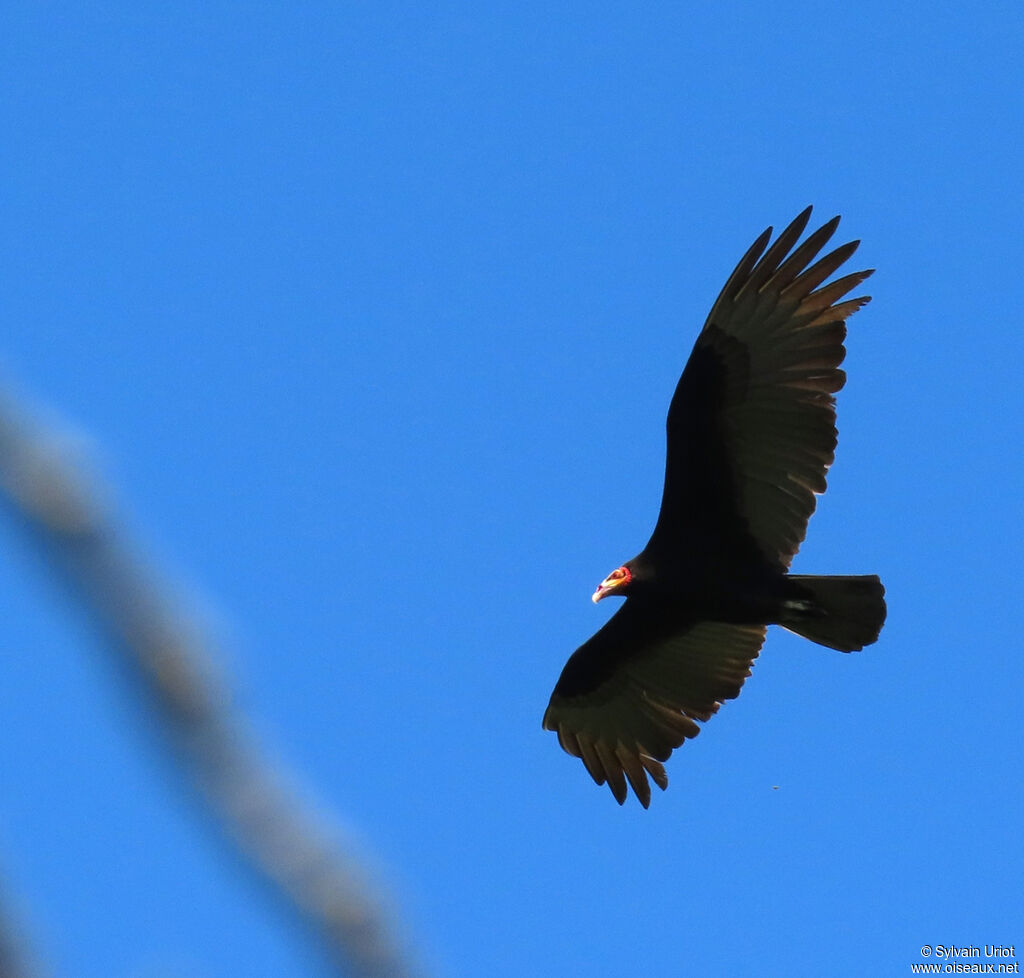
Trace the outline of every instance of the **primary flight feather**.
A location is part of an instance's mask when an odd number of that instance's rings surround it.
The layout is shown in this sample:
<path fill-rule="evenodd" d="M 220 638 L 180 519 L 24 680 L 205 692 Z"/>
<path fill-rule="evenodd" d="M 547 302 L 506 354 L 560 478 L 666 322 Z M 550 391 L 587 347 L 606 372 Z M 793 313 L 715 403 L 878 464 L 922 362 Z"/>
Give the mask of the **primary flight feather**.
<path fill-rule="evenodd" d="M 768 623 L 781 625 L 817 643 L 848 653 L 876 641 L 886 616 L 884 590 L 877 576 L 791 576 L 787 570 L 805 535 L 837 443 L 834 394 L 844 386 L 845 320 L 870 298 L 843 299 L 873 272 L 854 272 L 824 284 L 854 254 L 859 242 L 845 244 L 817 259 L 840 223 L 837 216 L 798 244 L 811 215 L 809 206 L 771 244 L 771 227 L 754 242 L 727 281 L 697 339 L 669 407 L 664 492 L 656 526 L 645 548 L 602 581 L 592 599 L 623 595 L 626 603 L 566 662 L 542 721 L 568 753 L 580 758 L 597 784 L 607 783 L 620 805 L 631 787 L 645 809 L 652 797 L 648 776 L 663 790 L 668 784 L 663 762 L 729 699 L 737 696 L 763 643 Z"/>

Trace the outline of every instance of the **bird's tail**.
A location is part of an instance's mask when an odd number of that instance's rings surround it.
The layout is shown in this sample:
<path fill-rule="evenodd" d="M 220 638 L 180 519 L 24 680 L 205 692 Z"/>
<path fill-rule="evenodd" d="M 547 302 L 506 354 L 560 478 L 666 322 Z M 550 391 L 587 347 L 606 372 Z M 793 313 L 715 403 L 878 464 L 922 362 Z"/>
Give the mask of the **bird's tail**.
<path fill-rule="evenodd" d="M 785 611 L 779 624 L 816 643 L 844 652 L 857 651 L 877 640 L 886 617 L 885 591 L 878 576 L 815 576 L 789 575 L 788 581 L 795 586 L 792 598 L 785 603 Z"/>

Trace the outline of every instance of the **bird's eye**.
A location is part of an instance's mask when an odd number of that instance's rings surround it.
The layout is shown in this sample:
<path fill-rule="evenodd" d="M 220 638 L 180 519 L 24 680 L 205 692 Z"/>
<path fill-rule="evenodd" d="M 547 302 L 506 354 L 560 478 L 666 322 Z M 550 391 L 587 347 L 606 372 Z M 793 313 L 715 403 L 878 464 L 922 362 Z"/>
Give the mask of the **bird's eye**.
<path fill-rule="evenodd" d="M 625 576 L 625 572 L 623 568 L 619 568 L 611 574 L 611 579 L 616 580 L 621 580 Z"/>

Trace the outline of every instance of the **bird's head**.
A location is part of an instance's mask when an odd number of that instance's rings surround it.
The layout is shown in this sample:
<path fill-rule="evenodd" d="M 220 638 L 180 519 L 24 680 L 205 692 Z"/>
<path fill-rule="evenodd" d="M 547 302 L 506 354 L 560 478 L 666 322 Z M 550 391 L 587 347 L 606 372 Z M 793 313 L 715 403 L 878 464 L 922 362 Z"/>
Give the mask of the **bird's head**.
<path fill-rule="evenodd" d="M 625 596 L 629 593 L 629 587 L 634 577 L 633 572 L 628 564 L 624 564 L 609 574 L 600 584 L 592 596 L 592 601 L 596 603 L 608 595 Z"/>

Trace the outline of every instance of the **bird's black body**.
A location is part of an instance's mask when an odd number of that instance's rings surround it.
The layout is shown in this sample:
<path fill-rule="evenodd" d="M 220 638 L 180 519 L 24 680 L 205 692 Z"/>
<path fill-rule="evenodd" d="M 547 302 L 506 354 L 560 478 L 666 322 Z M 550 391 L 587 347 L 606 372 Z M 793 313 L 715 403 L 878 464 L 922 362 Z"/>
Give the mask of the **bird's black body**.
<path fill-rule="evenodd" d="M 659 518 L 645 549 L 603 582 L 594 600 L 608 593 L 624 594 L 627 603 L 567 662 L 545 715 L 544 726 L 557 731 L 563 748 L 582 759 L 596 781 L 609 784 L 620 803 L 625 800 L 627 779 L 646 808 L 650 798 L 648 775 L 662 788 L 668 783 L 661 762 L 719 708 L 721 700 L 736 696 L 758 653 L 768 624 L 781 624 L 817 642 L 848 652 L 876 640 L 885 617 L 884 592 L 877 577 L 813 577 L 788 575 L 788 567 L 803 538 L 836 446 L 834 394 L 843 384 L 845 319 L 868 299 L 837 301 L 871 273 L 859 271 L 819 288 L 856 249 L 856 241 L 811 264 L 838 224 L 836 217 L 794 249 L 811 213 L 809 207 L 768 247 L 770 228 L 756 241 L 728 281 L 697 340 L 672 399 L 668 413 L 665 482 Z"/>

